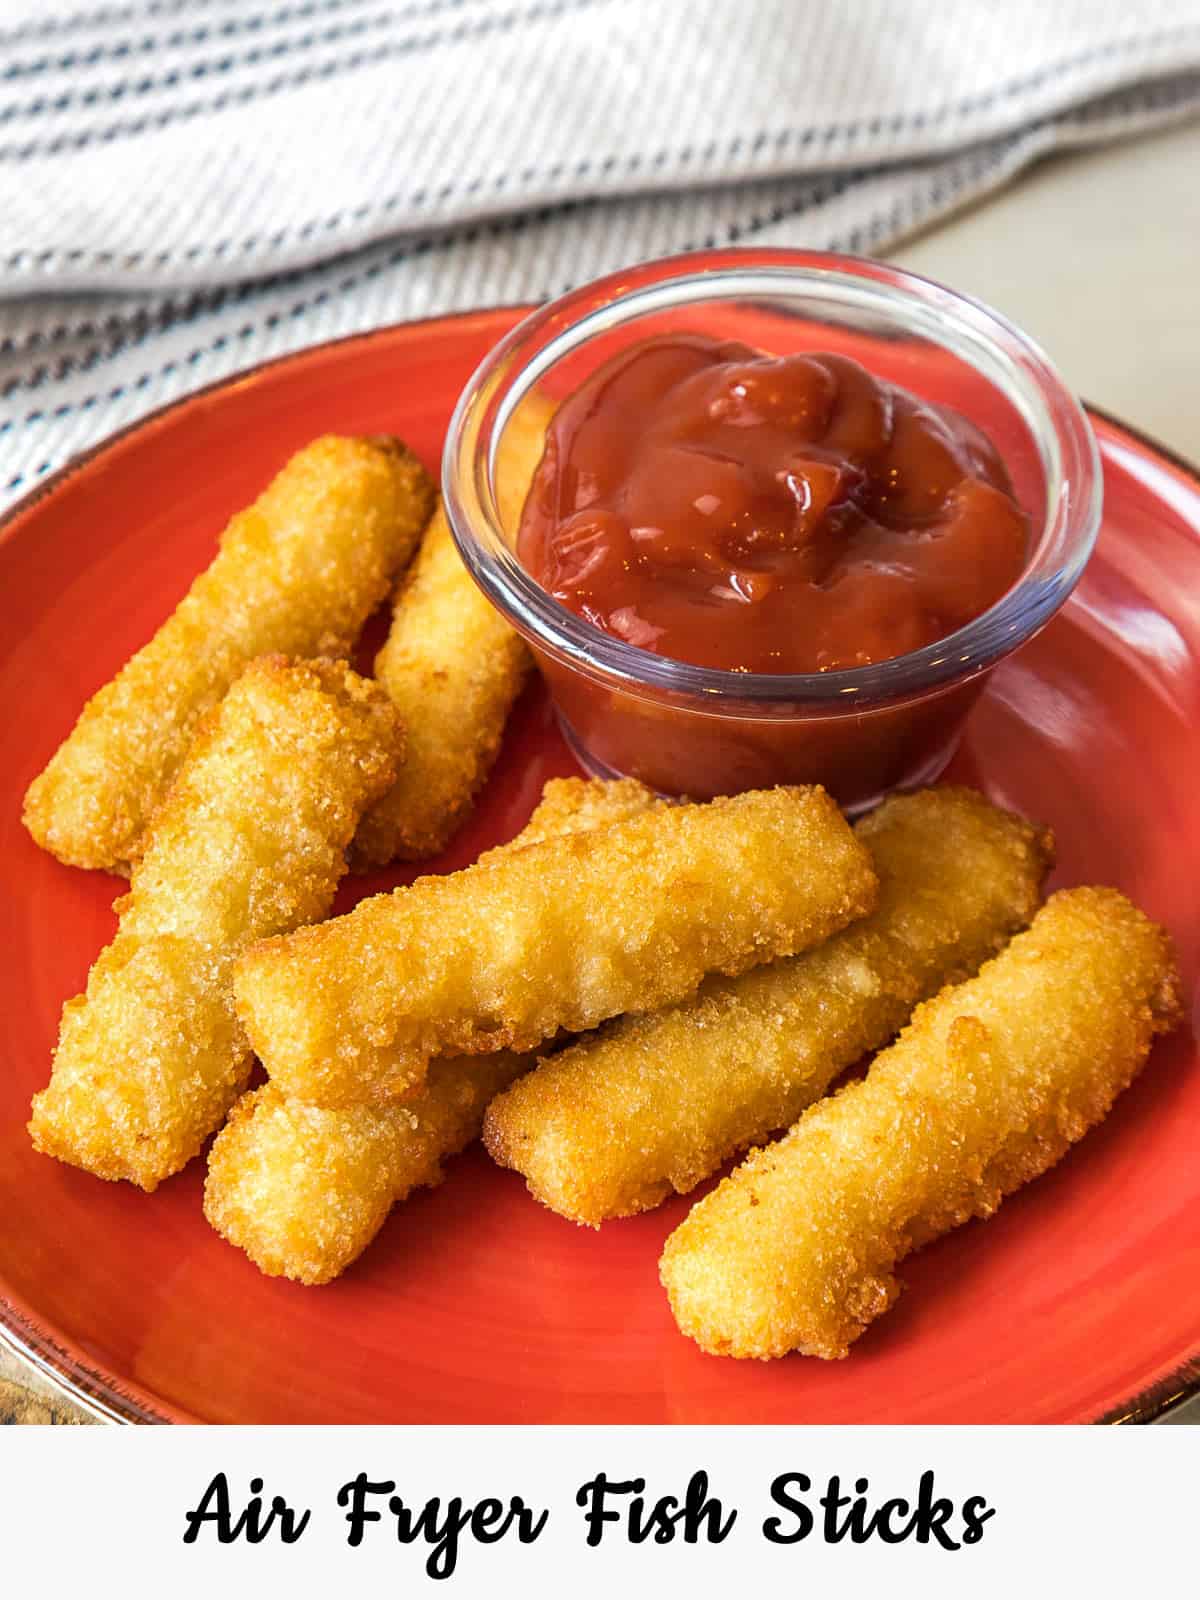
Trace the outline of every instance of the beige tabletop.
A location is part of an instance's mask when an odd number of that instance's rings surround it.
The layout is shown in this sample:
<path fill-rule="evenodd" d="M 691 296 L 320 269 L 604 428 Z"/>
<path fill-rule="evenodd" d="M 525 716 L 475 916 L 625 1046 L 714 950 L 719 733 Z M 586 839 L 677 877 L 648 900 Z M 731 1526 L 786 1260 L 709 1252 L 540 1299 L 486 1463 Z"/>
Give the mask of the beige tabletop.
<path fill-rule="evenodd" d="M 1045 164 L 999 195 L 893 252 L 895 261 L 972 294 L 999 309 L 1039 340 L 1079 394 L 1200 464 L 1200 278 L 1200 123 L 1193 122 L 1166 133 Z"/>
<path fill-rule="evenodd" d="M 1007 190 L 894 251 L 895 260 L 990 302 L 1038 338 L 1078 393 L 1200 463 L 1200 308 L 1197 303 L 1200 227 L 1200 122 L 1167 133 L 1046 163 Z M 81 1420 L 78 1410 L 53 1397 L 49 1387 L 0 1350 L 0 1421 L 36 1423 Z M 1200 1422 L 1200 1400 L 1172 1419 Z"/>

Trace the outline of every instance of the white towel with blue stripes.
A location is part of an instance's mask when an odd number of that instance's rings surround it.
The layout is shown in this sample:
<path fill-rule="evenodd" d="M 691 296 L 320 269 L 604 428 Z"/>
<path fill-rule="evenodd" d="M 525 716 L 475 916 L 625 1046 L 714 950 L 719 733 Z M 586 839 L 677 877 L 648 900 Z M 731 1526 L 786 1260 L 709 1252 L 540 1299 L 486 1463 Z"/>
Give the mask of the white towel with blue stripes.
<path fill-rule="evenodd" d="M 871 253 L 1001 183 L 1043 152 L 1128 134 L 1200 111 L 1200 0 L 399 0 L 0 0 L 0 498 L 11 500 L 83 446 L 192 388 L 301 345 L 426 313 L 539 298 L 638 259 L 722 242 L 788 243 Z"/>

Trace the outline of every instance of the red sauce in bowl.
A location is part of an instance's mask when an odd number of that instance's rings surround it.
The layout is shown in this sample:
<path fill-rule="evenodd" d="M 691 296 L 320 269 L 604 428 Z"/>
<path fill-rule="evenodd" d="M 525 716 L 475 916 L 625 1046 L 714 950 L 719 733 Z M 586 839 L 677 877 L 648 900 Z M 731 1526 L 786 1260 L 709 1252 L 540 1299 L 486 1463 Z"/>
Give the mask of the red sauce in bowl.
<path fill-rule="evenodd" d="M 876 378 L 854 360 L 834 354 L 765 355 L 747 346 L 699 336 L 668 336 L 635 344 L 592 374 L 557 410 L 524 508 L 517 550 L 528 571 L 565 606 L 628 643 L 680 661 L 745 673 L 807 673 L 867 665 L 940 640 L 985 611 L 1019 578 L 1031 532 L 996 449 L 968 419 Z"/>

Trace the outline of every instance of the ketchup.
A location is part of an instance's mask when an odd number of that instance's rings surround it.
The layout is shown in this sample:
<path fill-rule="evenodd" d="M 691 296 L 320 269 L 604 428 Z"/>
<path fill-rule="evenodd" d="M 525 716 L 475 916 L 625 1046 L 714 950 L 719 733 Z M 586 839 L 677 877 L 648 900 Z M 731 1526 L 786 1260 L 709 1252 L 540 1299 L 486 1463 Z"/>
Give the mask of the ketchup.
<path fill-rule="evenodd" d="M 902 654 L 945 637 L 990 607 L 1020 577 L 1031 533 L 996 449 L 966 418 L 874 377 L 856 361 L 833 354 L 765 355 L 746 345 L 690 335 L 654 338 L 632 346 L 592 374 L 555 413 L 521 519 L 517 550 L 528 571 L 564 605 L 611 635 L 675 660 L 744 673 L 805 673 L 860 666 Z"/>

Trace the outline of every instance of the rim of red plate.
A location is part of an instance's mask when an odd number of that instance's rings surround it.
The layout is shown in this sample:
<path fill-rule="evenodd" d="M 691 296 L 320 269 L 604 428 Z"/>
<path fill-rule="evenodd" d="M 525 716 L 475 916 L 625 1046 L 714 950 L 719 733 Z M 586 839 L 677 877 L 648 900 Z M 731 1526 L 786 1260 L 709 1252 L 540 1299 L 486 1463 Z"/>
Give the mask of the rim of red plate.
<path fill-rule="evenodd" d="M 76 1345 L 45 1326 L 32 1309 L 0 1286 L 0 1344 L 96 1420 L 120 1424 L 195 1424 L 203 1420 L 102 1369 Z M 376 329 L 345 336 L 250 365 L 152 410 L 71 457 L 68 461 L 34 485 L 0 515 L 0 543 L 9 537 L 15 524 L 70 477 L 133 434 L 230 386 L 250 373 L 268 371 L 301 362 L 320 352 L 362 344 L 401 328 L 467 319 L 483 311 L 525 313 L 533 308 L 529 303 L 513 303 L 501 306 L 469 309 L 440 316 L 387 324 Z M 1146 1424 L 1200 1393 L 1200 1348 L 1169 1373 L 1094 1421 L 1098 1424 Z M 1100 407 L 1081 400 L 1086 412 L 1167 462 L 1200 491 L 1200 467 L 1160 441 Z"/>

